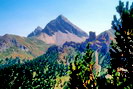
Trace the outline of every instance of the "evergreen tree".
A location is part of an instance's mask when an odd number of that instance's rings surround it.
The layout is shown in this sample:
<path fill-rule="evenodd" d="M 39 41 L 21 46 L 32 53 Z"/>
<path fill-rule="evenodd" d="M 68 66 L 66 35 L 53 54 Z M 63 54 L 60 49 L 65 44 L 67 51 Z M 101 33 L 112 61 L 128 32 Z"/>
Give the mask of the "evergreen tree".
<path fill-rule="evenodd" d="M 68 86 L 72 89 L 96 89 L 96 80 L 93 74 L 93 68 L 94 62 L 92 62 L 92 57 L 94 52 L 90 49 L 89 48 L 89 44 L 87 47 L 87 50 L 84 56 L 83 57 L 79 56 L 77 56 L 75 57 L 75 61 L 71 63 L 70 64 L 70 69 L 69 67 L 70 73 L 70 82 Z"/>
<path fill-rule="evenodd" d="M 113 77 L 114 78 L 113 83 L 114 88 L 123 88 L 128 86 L 129 87 L 130 85 L 130 88 L 133 87 L 132 85 L 133 83 L 132 81 L 133 77 L 133 2 L 129 9 L 129 4 L 127 1 L 126 6 L 125 6 L 123 2 L 119 1 L 119 6 L 116 7 L 116 9 L 120 17 L 120 19 L 117 19 L 115 15 L 114 18 L 114 20 L 112 22 L 112 29 L 114 29 L 115 33 L 115 38 L 116 42 L 112 42 L 111 45 L 110 53 L 111 59 L 111 67 L 112 67 L 110 71 L 109 72 Z"/>

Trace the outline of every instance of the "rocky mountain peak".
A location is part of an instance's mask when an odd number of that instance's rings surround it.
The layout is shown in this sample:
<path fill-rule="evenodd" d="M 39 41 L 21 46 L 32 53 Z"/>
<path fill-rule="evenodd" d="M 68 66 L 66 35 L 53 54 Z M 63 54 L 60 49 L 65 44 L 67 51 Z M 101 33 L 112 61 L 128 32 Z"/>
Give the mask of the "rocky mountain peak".
<path fill-rule="evenodd" d="M 70 42 L 71 41 L 79 43 L 85 41 L 86 39 L 87 37 L 88 39 L 88 34 L 75 25 L 70 22 L 65 16 L 61 15 L 60 14 L 57 18 L 49 22 L 45 27 L 45 28 L 40 30 L 40 27 L 38 27 L 35 29 L 36 30 L 27 36 L 29 37 L 33 37 L 33 36 L 38 38 L 38 39 L 43 41 L 49 44 L 56 44 L 61 45 L 66 42 Z"/>
<path fill-rule="evenodd" d="M 61 15 L 60 15 L 54 20 L 59 21 L 64 21 L 70 24 L 72 24 L 65 16 Z"/>
<path fill-rule="evenodd" d="M 39 25 L 33 32 L 28 35 L 28 37 L 36 36 L 40 34 L 43 29 L 42 29 Z"/>
<path fill-rule="evenodd" d="M 38 31 L 42 31 L 42 28 L 40 26 L 36 26 L 38 27 L 34 30 Z"/>
<path fill-rule="evenodd" d="M 68 19 L 66 17 L 61 14 L 62 15 L 60 15 L 55 19 L 65 19 L 63 20 Z"/>
<path fill-rule="evenodd" d="M 67 34 L 67 33 L 71 33 L 78 36 L 79 37 L 88 37 L 88 36 L 85 32 L 75 25 L 70 22 L 67 18 L 62 15 L 60 15 L 54 20 L 53 20 L 46 25 L 46 27 L 41 31 L 51 36 L 54 35 L 55 32 L 61 32 Z"/>

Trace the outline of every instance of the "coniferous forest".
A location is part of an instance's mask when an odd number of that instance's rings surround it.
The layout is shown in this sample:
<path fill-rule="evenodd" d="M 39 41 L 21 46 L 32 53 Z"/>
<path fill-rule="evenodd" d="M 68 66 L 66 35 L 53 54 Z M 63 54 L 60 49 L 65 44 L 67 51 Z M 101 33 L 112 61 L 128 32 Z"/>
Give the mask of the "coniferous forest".
<path fill-rule="evenodd" d="M 109 47 L 108 53 L 104 53 L 104 54 L 100 51 L 92 49 L 91 45 L 92 43 L 93 42 L 88 42 L 85 49 L 81 48 L 85 45 L 76 44 L 78 45 L 73 47 L 74 48 L 69 48 L 70 53 L 65 56 L 65 58 L 67 60 L 63 61 L 59 60 L 59 56 L 61 52 L 61 50 L 62 49 L 58 50 L 58 46 L 55 45 L 50 48 L 46 51 L 46 53 L 31 60 L 18 58 L 20 57 L 12 58 L 12 57 L 4 59 L 0 59 L 0 89 L 108 89 L 106 88 L 113 89 L 133 89 L 133 3 L 129 5 L 129 2 L 125 3 L 119 0 L 119 4 L 116 8 L 116 12 L 119 16 L 114 15 L 114 19 L 112 21 L 112 27 L 114 34 L 114 40 L 111 41 Z M 100 65 L 98 60 L 104 60 L 104 63 Z M 82 52 L 77 49 L 80 49 L 84 50 Z M 75 48 L 76 50 L 72 49 Z"/>

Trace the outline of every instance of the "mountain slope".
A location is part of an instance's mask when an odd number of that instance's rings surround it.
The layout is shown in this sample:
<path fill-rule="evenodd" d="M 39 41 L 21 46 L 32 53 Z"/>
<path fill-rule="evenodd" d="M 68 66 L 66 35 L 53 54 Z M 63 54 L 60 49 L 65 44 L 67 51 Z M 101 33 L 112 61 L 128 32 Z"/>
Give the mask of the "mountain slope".
<path fill-rule="evenodd" d="M 98 55 L 94 55 L 96 56 L 97 59 L 98 57 L 98 64 L 103 67 L 107 67 L 105 66 L 110 62 L 109 49 L 110 42 L 114 39 L 114 34 L 113 36 L 112 30 L 108 30 L 103 32 L 97 36 L 96 37 L 95 32 L 90 32 L 89 35 L 88 39 L 85 39 L 87 40 L 81 43 L 69 42 L 64 43 L 62 46 L 56 46 L 58 47 L 52 46 L 47 50 L 49 51 L 56 50 L 54 49 L 58 50 L 59 53 L 58 58 L 57 60 L 62 61 L 64 63 L 69 64 L 70 61 L 74 59 L 74 55 L 75 56 L 77 52 L 80 53 L 84 53 L 86 51 L 86 47 L 88 44 L 88 43 L 90 44 L 90 48 L 93 50 L 98 52 Z"/>
<path fill-rule="evenodd" d="M 35 29 L 35 30 L 28 35 L 28 37 L 35 36 L 39 34 L 40 34 L 43 29 L 39 26 Z"/>
<path fill-rule="evenodd" d="M 36 37 L 36 38 L 41 40 L 47 43 L 48 44 L 53 44 L 62 45 L 66 42 L 70 42 L 71 41 L 78 43 L 80 43 L 86 40 L 87 37 L 88 39 L 88 35 L 83 31 L 79 28 L 73 24 L 65 17 L 63 15 L 59 15 L 56 19 L 49 22 L 44 29 L 41 29 L 43 30 L 35 35 L 33 35 L 29 34 L 28 37 Z"/>
<path fill-rule="evenodd" d="M 7 34 L 5 35 L 0 37 L 0 58 L 13 57 L 13 58 L 18 57 L 22 58 L 23 59 L 31 59 L 35 57 L 40 56 L 40 55 L 45 53 L 45 52 L 49 46 L 42 41 L 35 38 L 30 38 L 22 37 L 15 35 L 11 35 Z"/>

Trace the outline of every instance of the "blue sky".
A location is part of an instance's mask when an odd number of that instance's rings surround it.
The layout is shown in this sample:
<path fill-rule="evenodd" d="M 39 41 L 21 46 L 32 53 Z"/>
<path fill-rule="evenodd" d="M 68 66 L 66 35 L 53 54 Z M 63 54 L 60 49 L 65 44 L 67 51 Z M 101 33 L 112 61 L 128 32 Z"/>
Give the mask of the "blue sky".
<path fill-rule="evenodd" d="M 117 14 L 115 8 L 118 4 L 119 0 L 0 0 L 0 35 L 3 35 L 7 33 L 10 34 L 14 34 L 22 36 L 26 36 L 31 32 L 38 26 L 40 26 L 43 28 L 44 28 L 46 24 L 50 21 L 54 19 L 59 15 L 61 14 L 68 18 L 70 21 L 79 27 L 86 32 L 89 33 L 89 31 L 95 31 L 97 35 L 98 34 L 102 32 L 111 28 L 111 22 L 113 18 L 113 15 Z M 121 1 L 125 1 L 127 0 L 123 0 Z"/>

